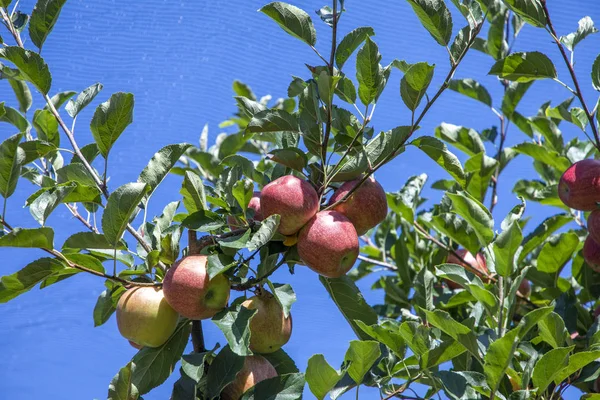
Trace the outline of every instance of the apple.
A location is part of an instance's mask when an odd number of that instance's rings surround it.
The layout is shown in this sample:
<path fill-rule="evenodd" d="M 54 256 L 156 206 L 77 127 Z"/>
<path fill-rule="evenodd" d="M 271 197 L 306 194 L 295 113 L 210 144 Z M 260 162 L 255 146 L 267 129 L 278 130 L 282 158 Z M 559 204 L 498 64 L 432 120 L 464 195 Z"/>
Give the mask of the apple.
<path fill-rule="evenodd" d="M 167 302 L 180 314 L 188 319 L 200 320 L 210 318 L 227 305 L 230 293 L 230 283 L 228 278 L 221 274 L 209 279 L 207 268 L 208 257 L 204 255 L 190 255 L 178 261 L 168 270 L 163 281 L 163 288 Z"/>
<path fill-rule="evenodd" d="M 386 193 L 380 184 L 371 176 L 357 189 L 353 193 L 346 201 L 337 205 L 333 209 L 343 214 L 353 223 L 358 235 L 362 235 L 385 219 L 388 211 Z M 359 183 L 361 178 L 343 183 L 334 193 L 330 199 L 329 204 L 333 204 L 341 199 Z"/>
<path fill-rule="evenodd" d="M 277 372 L 271 363 L 266 359 L 259 355 L 245 357 L 243 367 L 236 375 L 232 383 L 226 386 L 221 394 L 221 398 L 224 400 L 238 400 L 247 391 L 258 383 L 264 380 L 276 377 L 278 375 Z"/>
<path fill-rule="evenodd" d="M 597 318 L 600 314 L 600 306 L 599 306 L 594 310 L 593 314 L 594 318 Z"/>
<path fill-rule="evenodd" d="M 477 275 L 481 278 L 488 275 L 489 272 L 487 268 L 487 264 L 484 256 L 480 252 L 474 257 L 467 249 L 459 249 L 455 251 L 470 267 L 476 271 L 478 271 Z M 447 258 L 447 263 L 456 264 L 460 265 L 464 267 L 467 265 L 462 261 L 454 254 L 450 253 Z M 453 290 L 457 289 L 462 288 L 462 285 L 452 281 L 446 279 L 445 281 L 449 288 Z"/>
<path fill-rule="evenodd" d="M 249 326 L 251 334 L 249 348 L 256 353 L 271 353 L 278 350 L 289 341 L 292 329 L 292 321 L 291 314 L 286 318 L 281 306 L 275 297 L 267 291 L 261 290 L 254 296 L 242 303 L 243 306 L 251 310 L 258 310 L 251 319 Z"/>
<path fill-rule="evenodd" d="M 592 211 L 598 208 L 597 202 L 600 202 L 600 161 L 592 159 L 585 159 L 574 164 L 566 170 L 560 179 L 558 186 L 558 194 L 562 202 L 567 206 L 571 208 L 583 211 Z"/>
<path fill-rule="evenodd" d="M 263 217 L 261 211 L 261 192 L 255 191 L 248 205 L 248 209 L 254 210 L 254 216 L 251 218 L 249 218 L 249 222 L 256 221 L 262 221 Z M 244 228 L 245 226 L 241 219 L 231 215 L 227 217 L 227 222 L 230 229 L 232 230 Z"/>
<path fill-rule="evenodd" d="M 154 287 L 147 287 L 136 287 L 126 290 L 119 300 L 116 310 L 117 325 L 120 333 L 127 339 L 141 346 L 158 347 L 165 343 L 170 336 L 175 331 L 179 314 L 167 303 L 162 289 Z"/>
<path fill-rule="evenodd" d="M 295 233 L 307 223 L 317 212 L 319 208 L 319 199 L 317 193 L 311 184 L 292 175 L 288 175 L 279 178 L 264 186 L 261 192 L 261 210 L 264 218 L 278 213 L 281 217 L 278 231 L 284 235 L 291 235 Z"/>
<path fill-rule="evenodd" d="M 518 292 L 526 298 L 530 296 L 531 292 L 531 286 L 529 281 L 525 279 L 521 281 L 521 282 L 518 289 Z"/>
<path fill-rule="evenodd" d="M 144 347 L 140 345 L 130 340 L 128 341 L 131 346 L 137 349 L 138 349 L 138 350 L 143 348 Z"/>
<path fill-rule="evenodd" d="M 587 227 L 589 234 L 596 243 L 600 243 L 600 210 L 593 210 L 589 215 L 587 221 Z"/>
<path fill-rule="evenodd" d="M 299 256 L 308 267 L 323 276 L 333 278 L 340 277 L 347 273 L 353 266 L 359 254 L 358 236 L 352 222 L 340 212 L 332 210 L 319 212 L 301 229 L 298 238 L 297 248 Z"/>
<path fill-rule="evenodd" d="M 596 242 L 593 239 L 589 234 L 584 243 L 582 254 L 587 264 L 596 272 L 600 272 L 600 245 Z"/>

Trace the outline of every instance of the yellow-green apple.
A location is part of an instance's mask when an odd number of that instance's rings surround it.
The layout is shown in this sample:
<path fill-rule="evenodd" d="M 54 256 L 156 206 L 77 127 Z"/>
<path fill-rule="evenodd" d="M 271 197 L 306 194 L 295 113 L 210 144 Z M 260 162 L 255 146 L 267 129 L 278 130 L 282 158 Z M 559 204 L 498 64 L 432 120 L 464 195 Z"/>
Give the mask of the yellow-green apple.
<path fill-rule="evenodd" d="M 259 355 L 245 357 L 242 369 L 238 372 L 233 382 L 226 386 L 221 394 L 221 398 L 224 400 L 238 400 L 245 392 L 258 383 L 264 380 L 276 377 L 277 373 L 272 364 L 266 359 Z"/>
<path fill-rule="evenodd" d="M 248 220 L 249 222 L 256 221 L 262 221 L 263 217 L 261 211 L 261 192 L 255 191 L 248 205 L 248 209 L 253 209 L 254 213 L 253 217 Z M 230 229 L 232 230 L 244 228 L 245 226 L 241 219 L 231 215 L 227 217 L 227 222 Z"/>
<path fill-rule="evenodd" d="M 563 203 L 567 206 L 574 209 L 585 211 L 591 211 L 598 208 L 597 204 L 600 200 L 600 161 L 592 159 L 585 159 L 574 164 L 565 171 L 560 179 L 558 186 L 558 194 Z"/>
<path fill-rule="evenodd" d="M 144 347 L 130 340 L 128 341 L 131 346 L 139 350 L 140 349 Z"/>
<path fill-rule="evenodd" d="M 479 252 L 475 257 L 468 250 L 464 249 L 460 249 L 456 250 L 456 254 L 450 253 L 447 258 L 447 263 L 450 263 L 460 265 L 464 267 L 470 266 L 473 270 L 477 271 L 476 274 L 481 278 L 488 275 L 489 272 L 487 268 L 487 264 L 484 256 Z M 449 288 L 455 290 L 463 287 L 461 285 L 455 282 L 449 280 L 445 280 L 445 281 Z M 460 256 L 460 258 L 456 256 Z"/>
<path fill-rule="evenodd" d="M 261 192 L 261 211 L 264 218 L 278 213 L 281 217 L 278 231 L 284 235 L 291 235 L 295 233 L 307 223 L 317 212 L 319 208 L 319 201 L 317 193 L 311 184 L 292 175 L 286 175 L 275 180 L 265 186 Z"/>
<path fill-rule="evenodd" d="M 600 245 L 596 242 L 593 239 L 589 234 L 586 239 L 582 250 L 582 254 L 587 264 L 596 272 L 600 272 Z"/>
<path fill-rule="evenodd" d="M 119 300 L 116 310 L 117 326 L 122 336 L 131 341 L 141 346 L 158 347 L 165 343 L 170 336 L 175 331 L 178 318 L 178 314 L 167 302 L 161 289 L 153 287 L 136 287 L 126 290 Z"/>
<path fill-rule="evenodd" d="M 351 221 L 341 213 L 333 210 L 319 212 L 301 229 L 298 238 L 297 248 L 299 256 L 308 267 L 323 276 L 333 278 L 340 277 L 347 273 L 353 266 L 359 254 L 359 246 L 357 233 Z"/>
<path fill-rule="evenodd" d="M 230 283 L 228 278 L 221 274 L 209 279 L 207 268 L 207 255 L 190 255 L 178 261 L 168 270 L 163 281 L 163 288 L 166 300 L 179 314 L 190 319 L 198 320 L 210 318 L 227 305 L 230 293 Z"/>
<path fill-rule="evenodd" d="M 292 329 L 292 318 L 290 313 L 286 319 L 282 307 L 274 296 L 267 291 L 261 290 L 258 294 L 243 302 L 242 305 L 248 309 L 257 311 L 251 319 L 249 325 L 251 334 L 249 348 L 256 353 L 271 353 L 278 350 L 289 341 Z"/>
<path fill-rule="evenodd" d="M 385 219 L 388 210 L 387 205 L 387 201 L 385 192 L 381 185 L 371 176 L 360 186 L 354 191 L 346 201 L 336 205 L 333 209 L 343 214 L 353 223 L 358 235 L 362 235 Z M 335 203 L 348 194 L 361 180 L 361 178 L 343 183 L 334 193 L 329 202 L 330 205 Z"/>

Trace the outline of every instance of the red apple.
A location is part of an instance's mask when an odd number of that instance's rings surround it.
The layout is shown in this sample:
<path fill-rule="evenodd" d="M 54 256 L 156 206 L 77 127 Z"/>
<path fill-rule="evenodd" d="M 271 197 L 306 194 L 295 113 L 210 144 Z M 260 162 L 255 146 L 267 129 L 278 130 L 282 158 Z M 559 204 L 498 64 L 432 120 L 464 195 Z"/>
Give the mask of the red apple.
<path fill-rule="evenodd" d="M 275 214 L 279 214 L 281 218 L 278 230 L 282 235 L 291 235 L 295 233 L 307 223 L 317 212 L 319 208 L 319 199 L 317 193 L 311 184 L 292 175 L 288 175 L 279 178 L 266 185 L 261 192 L 261 210 L 264 218 L 268 217 Z"/>
<path fill-rule="evenodd" d="M 261 206 L 260 202 L 261 196 L 261 192 L 255 191 L 248 205 L 248 209 L 254 210 L 254 217 L 249 219 L 249 222 L 254 221 L 262 221 L 263 217 L 261 211 Z M 245 227 L 245 224 L 238 218 L 234 216 L 227 216 L 227 221 L 228 225 L 231 230 L 240 229 Z"/>
<path fill-rule="evenodd" d="M 518 291 L 520 294 L 527 298 L 530 296 L 531 292 L 531 285 L 529 281 L 525 279 L 523 280 L 522 280 L 519 286 Z"/>
<path fill-rule="evenodd" d="M 485 258 L 481 253 L 477 253 L 475 257 L 469 251 L 465 249 L 459 249 L 455 251 L 467 264 L 460 260 L 456 255 L 452 253 L 448 254 L 447 263 L 457 264 L 464 267 L 468 264 L 474 270 L 478 271 L 477 275 L 481 278 L 488 275 L 489 272 L 487 268 L 487 264 Z M 450 289 L 457 289 L 462 288 L 462 285 L 452 281 L 446 279 L 445 281 Z"/>
<path fill-rule="evenodd" d="M 264 380 L 276 377 L 277 376 L 277 372 L 270 362 L 260 355 L 251 356 L 245 357 L 243 367 L 237 374 L 233 382 L 226 386 L 221 394 L 221 398 L 224 400 L 239 400 L 243 394 L 258 383 Z"/>
<path fill-rule="evenodd" d="M 210 318 L 227 305 L 230 293 L 230 283 L 227 277 L 221 274 L 209 279 L 207 268 L 207 255 L 191 255 L 180 260 L 168 270 L 163 281 L 163 287 L 166 300 L 178 313 L 190 319 L 200 320 Z"/>
<path fill-rule="evenodd" d="M 340 277 L 347 273 L 353 266 L 359 254 L 358 236 L 352 222 L 342 214 L 336 211 L 331 210 L 318 212 L 301 230 L 298 237 L 297 249 L 300 257 L 308 267 L 323 276 L 333 278 Z"/>
<path fill-rule="evenodd" d="M 179 314 L 166 302 L 163 291 L 158 288 L 152 287 L 135 287 L 127 290 L 120 298 L 116 309 L 117 326 L 122 336 L 131 341 L 141 346 L 158 347 L 165 343 L 170 336 L 175 331 Z"/>
<path fill-rule="evenodd" d="M 333 209 L 343 214 L 353 223 L 358 235 L 362 235 L 385 219 L 388 211 L 386 193 L 380 184 L 371 176 L 344 202 L 337 205 Z M 328 204 L 333 204 L 341 199 L 357 185 L 361 179 L 360 178 L 344 183 L 335 191 Z"/>
<path fill-rule="evenodd" d="M 267 291 L 262 290 L 255 295 L 241 304 L 248 309 L 257 311 L 251 319 L 249 324 L 251 335 L 249 348 L 256 353 L 271 353 L 278 350 L 289 341 L 292 329 L 292 321 L 291 314 L 286 318 L 281 306 L 275 297 Z"/>
<path fill-rule="evenodd" d="M 584 243 L 582 253 L 585 260 L 588 265 L 596 272 L 600 272 L 600 245 L 594 241 L 589 234 Z"/>
<path fill-rule="evenodd" d="M 589 234 L 596 243 L 600 243 L 600 210 L 593 210 L 589 215 L 587 221 L 587 227 Z"/>
<path fill-rule="evenodd" d="M 600 200 L 600 161 L 592 159 L 585 159 L 574 164 L 565 171 L 560 180 L 558 186 L 558 194 L 563 203 L 567 206 L 574 209 L 585 211 L 592 211 L 599 208 L 597 204 Z"/>

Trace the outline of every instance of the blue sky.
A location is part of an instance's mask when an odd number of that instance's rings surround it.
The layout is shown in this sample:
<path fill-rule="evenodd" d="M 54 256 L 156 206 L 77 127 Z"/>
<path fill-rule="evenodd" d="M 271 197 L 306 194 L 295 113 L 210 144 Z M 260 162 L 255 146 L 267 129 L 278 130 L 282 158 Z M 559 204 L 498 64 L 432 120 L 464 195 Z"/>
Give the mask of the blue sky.
<path fill-rule="evenodd" d="M 304 63 L 317 65 L 319 60 L 306 45 L 284 33 L 264 15 L 255 11 L 265 3 L 256 0 L 204 1 L 68 1 L 56 27 L 46 43 L 42 54 L 53 73 L 52 93 L 65 90 L 81 90 L 98 81 L 105 87 L 93 105 L 79 115 L 75 131 L 80 145 L 91 142 L 89 123 L 95 106 L 118 90 L 135 93 L 134 121 L 115 145 L 109 159 L 110 189 L 135 180 L 152 155 L 166 144 L 177 142 L 197 143 L 203 124 L 208 123 L 211 143 L 220 131 L 218 124 L 236 110 L 230 83 L 236 78 L 249 84 L 258 96 L 270 94 L 275 98 L 285 96 L 292 75 L 309 77 Z M 105 398 L 110 379 L 136 352 L 118 333 L 114 318 L 102 327 L 93 328 L 92 309 L 104 285 L 99 278 L 81 274 L 42 291 L 36 289 L 0 307 L 0 347 L 4 358 L 0 374 L 0 392 L 3 398 L 18 399 L 46 398 L 77 399 Z M 431 90 L 439 85 L 448 70 L 447 54 L 420 25 L 406 1 L 346 1 L 347 12 L 341 20 L 339 37 L 358 26 L 373 25 L 385 65 L 395 58 L 410 62 L 427 61 L 437 66 Z M 316 275 L 300 266 L 294 276 L 278 271 L 274 280 L 291 283 L 299 298 L 293 308 L 294 332 L 285 349 L 303 370 L 310 355 L 321 352 L 333 366 L 339 366 L 353 334 L 319 282 Z M 483 105 L 447 91 L 424 120 L 419 134 L 433 134 L 433 129 L 443 121 L 480 130 L 498 122 L 495 116 Z M 446 176 L 442 170 L 414 149 L 409 149 L 376 175 L 387 191 L 399 190 L 410 176 L 426 172 L 430 175 L 429 184 Z M 400 73 L 395 71 L 375 111 L 373 123 L 377 132 L 410 123 L 410 116 L 399 96 Z M 559 35 L 576 30 L 578 18 L 588 15 L 600 23 L 600 6 L 596 0 L 562 0 L 549 4 Z M 500 177 L 500 201 L 494 213 L 498 221 L 518 202 L 511 190 L 516 179 L 536 177 L 529 162 L 517 158 Z M 501 100 L 501 87 L 495 78 L 486 76 L 493 60 L 472 50 L 455 77 L 478 79 L 488 88 L 497 107 Z M 519 107 L 523 114 L 532 116 L 543 101 L 552 99 L 554 105 L 569 97 L 569 92 L 554 82 L 536 82 Z M 590 105 L 595 101 L 588 72 L 600 46 L 600 33 L 584 41 L 576 50 L 576 67 Z M 22 204 L 35 188 L 23 181 L 9 200 L 7 218 L 15 226 L 32 227 L 37 225 Z M 526 26 L 517 42 L 515 50 L 541 50 L 557 61 L 557 50 L 543 30 Z M 45 254 L 32 250 L 2 249 L 0 275 L 8 275 Z M 59 246 L 67 236 L 84 229 L 64 208 L 58 208 L 50 218 Z M 151 213 L 159 213 L 164 205 L 179 198 L 180 179 L 172 176 L 155 192 L 150 207 Z M 293 2 L 312 14 L 317 28 L 317 48 L 327 54 L 331 30 L 312 12 L 325 4 L 311 0 Z M 532 227 L 555 210 L 529 205 L 527 211 Z M 204 323 L 208 347 L 225 339 L 210 321 Z M 370 304 L 380 303 L 383 295 L 369 290 L 373 277 L 359 283 Z M 144 398 L 167 399 L 174 378 Z M 8 84 L 0 86 L 1 99 L 14 107 L 16 102 Z M 527 138 L 511 126 L 507 145 L 515 144 Z M 0 135 L 2 139 L 16 133 L 10 125 L 1 124 Z M 564 123 L 563 132 L 567 139 L 582 133 Z M 454 9 L 455 31 L 464 25 L 464 21 Z M 559 77 L 568 82 L 567 70 L 557 62 Z M 435 201 L 441 193 L 427 189 L 425 196 Z M 21 9 L 31 11 L 34 1 L 21 1 Z M 377 392 L 361 389 L 365 399 L 375 397 Z M 34 95 L 34 107 L 41 107 L 39 95 Z M 347 74 L 353 76 L 353 61 L 349 61 Z"/>

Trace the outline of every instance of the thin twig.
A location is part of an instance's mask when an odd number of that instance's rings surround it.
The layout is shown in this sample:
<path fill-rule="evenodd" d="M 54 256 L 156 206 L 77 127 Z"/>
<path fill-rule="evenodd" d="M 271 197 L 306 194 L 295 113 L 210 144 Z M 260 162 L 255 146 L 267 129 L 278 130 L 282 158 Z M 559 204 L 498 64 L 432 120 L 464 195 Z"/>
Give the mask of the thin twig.
<path fill-rule="evenodd" d="M 365 262 L 381 266 L 386 268 L 384 269 L 395 271 L 398 269 L 395 265 L 385 262 L 373 259 L 370 258 L 359 254 L 358 259 Z"/>

